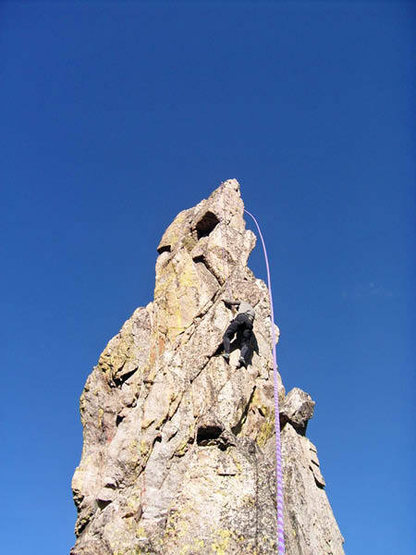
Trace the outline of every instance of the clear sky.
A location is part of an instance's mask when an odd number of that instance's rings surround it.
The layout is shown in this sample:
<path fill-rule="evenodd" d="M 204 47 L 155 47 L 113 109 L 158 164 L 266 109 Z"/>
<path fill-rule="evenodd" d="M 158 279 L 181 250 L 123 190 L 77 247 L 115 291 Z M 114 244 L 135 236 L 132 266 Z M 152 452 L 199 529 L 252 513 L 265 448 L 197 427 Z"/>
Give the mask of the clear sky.
<path fill-rule="evenodd" d="M 85 381 L 104 346 L 136 308 L 152 300 L 157 242 L 176 213 L 197 203 L 227 178 L 239 178 L 246 207 L 257 216 L 268 246 L 278 324 L 281 329 L 278 361 L 287 390 L 297 385 L 310 393 L 317 403 L 308 436 L 316 443 L 332 507 L 346 541 L 347 554 L 413 554 L 415 539 L 415 292 L 415 9 L 410 2 L 214 2 L 4 1 L 0 2 L 0 54 L 1 320 L 3 391 L 1 407 L 2 553 L 51 555 L 66 554 L 74 541 L 73 528 L 76 515 L 69 484 L 81 454 L 82 434 L 77 405 Z M 266 277 L 259 247 L 250 262 L 258 277 Z"/>

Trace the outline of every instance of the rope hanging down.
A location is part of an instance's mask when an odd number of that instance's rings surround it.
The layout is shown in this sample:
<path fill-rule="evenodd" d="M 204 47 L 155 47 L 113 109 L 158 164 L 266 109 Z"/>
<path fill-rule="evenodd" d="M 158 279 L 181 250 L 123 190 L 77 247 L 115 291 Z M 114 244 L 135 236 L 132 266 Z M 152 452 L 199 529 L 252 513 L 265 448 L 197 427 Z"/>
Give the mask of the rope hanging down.
<path fill-rule="evenodd" d="M 265 244 L 260 227 L 254 215 L 245 209 L 243 210 L 252 218 L 257 228 L 262 244 L 266 265 L 271 314 L 272 332 L 272 344 L 273 360 L 274 382 L 275 418 L 276 450 L 276 457 L 277 509 L 277 521 L 278 551 L 279 555 L 284 555 L 285 551 L 283 515 L 283 490 L 282 467 L 280 432 L 279 410 L 277 366 L 276 357 L 276 340 L 274 316 L 271 282 L 268 258 Z"/>

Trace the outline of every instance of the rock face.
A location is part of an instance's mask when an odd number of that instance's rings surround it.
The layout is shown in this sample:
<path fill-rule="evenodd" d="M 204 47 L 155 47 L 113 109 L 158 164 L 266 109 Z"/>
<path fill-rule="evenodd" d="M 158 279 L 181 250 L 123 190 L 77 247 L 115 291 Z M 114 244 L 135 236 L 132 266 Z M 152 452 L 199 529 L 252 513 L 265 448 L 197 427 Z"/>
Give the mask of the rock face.
<path fill-rule="evenodd" d="M 247 268 L 247 261 L 256 241 L 254 234 L 246 229 L 238 181 L 228 180 L 197 206 L 180 213 L 165 232 L 158 247 L 154 301 L 137 310 L 108 344 L 87 380 L 80 402 L 84 441 L 81 461 L 74 475 L 72 485 L 78 517 L 75 529 L 77 540 L 71 555 L 130 555 L 142 553 L 174 554 L 243 553 L 276 553 L 276 519 L 274 409 L 270 310 L 267 287 Z M 286 395 L 279 377 L 279 392 L 284 480 L 286 553 L 290 555 L 343 554 L 343 540 L 327 499 L 315 447 L 305 436 L 306 424 L 313 413 L 314 403 L 307 394 L 296 388 Z M 221 338 L 234 313 L 223 301 L 228 299 L 245 300 L 255 307 L 254 336 L 250 363 L 247 368 L 236 369 L 239 352 L 237 339 L 228 365 L 220 354 Z"/>

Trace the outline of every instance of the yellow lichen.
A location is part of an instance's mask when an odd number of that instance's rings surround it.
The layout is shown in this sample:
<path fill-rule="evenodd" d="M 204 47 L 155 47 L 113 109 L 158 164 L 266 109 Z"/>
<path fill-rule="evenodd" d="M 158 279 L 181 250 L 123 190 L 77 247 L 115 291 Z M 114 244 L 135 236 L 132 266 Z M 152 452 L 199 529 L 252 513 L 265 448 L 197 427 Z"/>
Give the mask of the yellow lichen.
<path fill-rule="evenodd" d="M 211 544 L 212 551 L 220 555 L 226 555 L 228 552 L 228 548 L 230 540 L 232 533 L 229 529 L 219 529 L 215 534 L 220 537 L 216 541 Z"/>
<path fill-rule="evenodd" d="M 134 440 L 130 442 L 128 447 L 130 452 L 133 454 L 136 454 L 138 450 L 138 444 L 137 440 Z"/>
<path fill-rule="evenodd" d="M 190 252 L 191 252 L 196 245 L 198 240 L 191 235 L 188 235 L 184 238 L 183 245 L 189 253 Z"/>
<path fill-rule="evenodd" d="M 98 427 L 101 427 L 102 425 L 104 413 L 104 410 L 100 407 L 98 410 L 98 419 L 97 424 L 98 422 Z"/>
<path fill-rule="evenodd" d="M 242 465 L 238 459 L 236 455 L 236 453 L 234 449 L 230 449 L 230 454 L 232 459 L 234 463 L 237 468 L 238 472 L 241 473 L 243 469 Z"/>
<path fill-rule="evenodd" d="M 250 407 L 256 409 L 264 418 L 261 424 L 260 429 L 257 435 L 256 439 L 259 446 L 263 447 L 266 443 L 273 435 L 275 427 L 274 414 L 274 408 L 263 403 L 259 394 L 259 390 L 256 390 L 254 394 L 251 402 Z"/>
<path fill-rule="evenodd" d="M 179 285 L 181 289 L 183 288 L 195 286 L 197 285 L 198 277 L 196 273 L 190 258 L 185 265 L 181 268 L 181 272 L 178 276 L 179 280 Z"/>
<path fill-rule="evenodd" d="M 154 416 L 153 418 L 143 419 L 141 425 L 141 427 L 143 430 L 149 427 L 155 420 Z"/>
<path fill-rule="evenodd" d="M 145 540 L 147 539 L 146 534 L 145 528 L 142 526 L 138 526 L 135 533 L 136 537 L 140 539 Z"/>
<path fill-rule="evenodd" d="M 257 442 L 259 447 L 263 447 L 266 443 L 273 435 L 275 427 L 274 417 L 270 417 L 265 419 L 263 423 L 257 436 Z"/>
<path fill-rule="evenodd" d="M 146 456 L 150 449 L 150 443 L 143 439 L 144 440 L 141 440 L 139 449 L 140 453 L 141 456 L 144 457 Z"/>
<path fill-rule="evenodd" d="M 176 456 L 180 457 L 184 456 L 189 446 L 188 439 L 189 438 L 185 438 L 175 451 L 174 454 Z"/>

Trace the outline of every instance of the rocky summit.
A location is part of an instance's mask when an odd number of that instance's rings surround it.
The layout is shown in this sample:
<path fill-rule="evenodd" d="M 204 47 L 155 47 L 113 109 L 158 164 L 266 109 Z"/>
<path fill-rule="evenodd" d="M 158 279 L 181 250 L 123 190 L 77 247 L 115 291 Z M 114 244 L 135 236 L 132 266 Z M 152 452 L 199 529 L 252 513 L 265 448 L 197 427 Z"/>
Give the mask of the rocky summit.
<path fill-rule="evenodd" d="M 229 179 L 197 205 L 178 214 L 163 235 L 158 247 L 154 299 L 146 307 L 138 308 L 109 342 L 88 378 L 80 400 L 80 409 L 83 428 L 83 452 L 72 481 L 73 495 L 78 512 L 75 530 L 77 539 L 71 555 L 196 554 L 271 554 L 277 552 L 276 473 L 271 318 L 267 286 L 246 266 L 249 256 L 256 243 L 256 236 L 246 227 L 239 183 Z M 343 554 L 343 540 L 328 501 L 316 449 L 305 435 L 308 421 L 313 415 L 315 403 L 308 394 L 297 388 L 286 394 L 279 376 L 279 395 L 284 488 L 284 517 L 287 555 Z M 246 301 L 255 308 L 254 332 L 248 367 L 237 368 L 239 353 L 238 337 L 233 343 L 229 364 L 221 355 L 222 335 L 236 312 L 225 300 Z"/>

